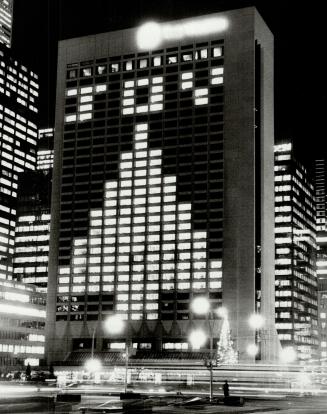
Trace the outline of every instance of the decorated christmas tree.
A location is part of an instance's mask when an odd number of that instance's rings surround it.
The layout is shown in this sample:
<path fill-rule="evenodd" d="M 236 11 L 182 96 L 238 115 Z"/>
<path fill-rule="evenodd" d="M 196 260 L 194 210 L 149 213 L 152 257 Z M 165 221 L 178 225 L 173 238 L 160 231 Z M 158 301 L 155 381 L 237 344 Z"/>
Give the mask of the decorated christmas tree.
<path fill-rule="evenodd" d="M 223 320 L 220 337 L 218 344 L 217 353 L 217 365 L 228 364 L 237 364 L 238 360 L 237 352 L 233 349 L 233 342 L 231 338 L 230 331 L 230 327 L 229 322 L 227 316 L 223 318 Z"/>

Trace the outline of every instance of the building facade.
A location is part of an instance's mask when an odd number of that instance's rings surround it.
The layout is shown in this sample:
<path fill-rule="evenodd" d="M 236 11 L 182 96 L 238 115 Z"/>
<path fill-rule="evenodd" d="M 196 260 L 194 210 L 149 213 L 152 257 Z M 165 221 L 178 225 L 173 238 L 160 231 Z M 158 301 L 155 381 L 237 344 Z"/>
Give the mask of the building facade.
<path fill-rule="evenodd" d="M 43 170 L 37 171 L 24 172 L 20 177 L 18 187 L 17 209 L 15 231 L 13 263 L 13 279 L 22 282 L 36 285 L 41 291 L 46 292 L 48 276 L 49 240 L 50 232 L 50 212 L 51 190 L 51 171 Z"/>
<path fill-rule="evenodd" d="M 276 254 L 275 262 L 276 284 L 276 324 L 281 342 L 284 346 L 292 346 L 296 349 L 299 360 L 307 360 L 318 357 L 318 324 L 316 258 L 315 193 L 313 182 L 307 171 L 296 159 L 293 150 L 291 143 L 275 145 L 275 232 Z"/>
<path fill-rule="evenodd" d="M 45 309 L 46 295 L 37 291 L 35 287 L 21 283 L 0 280 L 0 370 L 2 374 L 14 370 L 24 370 L 24 366 L 30 363 L 31 366 L 38 366 L 44 358 L 45 328 Z"/>
<path fill-rule="evenodd" d="M 37 165 L 35 171 L 27 171 L 21 174 L 18 184 L 17 213 L 15 231 L 13 266 L 13 279 L 19 281 L 36 285 L 42 291 L 46 291 L 48 275 L 48 267 L 50 223 L 51 185 L 52 177 L 53 155 L 53 128 L 48 128 L 39 131 L 39 138 L 37 150 Z"/>
<path fill-rule="evenodd" d="M 12 31 L 13 9 L 13 0 L 0 0 L 0 43 L 2 43 L 8 47 L 10 48 L 11 46 Z"/>
<path fill-rule="evenodd" d="M 318 313 L 319 335 L 319 360 L 322 365 L 326 365 L 327 359 L 327 328 L 326 324 L 327 320 L 327 244 L 326 213 L 326 177 L 327 167 L 325 158 L 315 159 L 314 169 L 315 179 L 316 205 L 316 218 L 317 240 L 317 260 L 318 296 Z"/>
<path fill-rule="evenodd" d="M 1 167 L 0 174 L 0 279 L 12 279 L 12 259 L 14 244 L 17 198 L 17 193 L 19 174 L 27 170 L 31 171 L 35 170 L 36 164 L 37 129 L 38 97 L 38 76 L 19 63 L 12 57 L 8 49 L 0 45 L 0 146 L 0 163 Z"/>
<path fill-rule="evenodd" d="M 141 27 L 60 42 L 59 52 L 55 134 L 55 148 L 47 309 L 48 361 L 59 360 L 76 349 L 90 350 L 92 333 L 96 331 L 96 350 L 103 351 L 132 342 L 134 347 L 157 350 L 189 348 L 188 337 L 194 326 L 208 331 L 206 320 L 191 312 L 190 305 L 196 296 L 207 296 L 213 309 L 223 304 L 228 311 L 233 339 L 241 361 L 249 360 L 247 349 L 257 338 L 247 320 L 256 311 L 265 316 L 268 337 L 261 355 L 266 360 L 275 358 L 277 346 L 273 316 L 274 303 L 273 214 L 273 37 L 255 9 L 249 8 L 161 24 L 149 23 Z M 114 312 L 128 322 L 128 328 L 117 338 L 109 338 L 101 322 Z M 214 345 L 219 337 L 220 321 L 214 318 Z"/>
<path fill-rule="evenodd" d="M 53 168 L 54 144 L 54 128 L 39 129 L 39 137 L 37 155 L 37 170 L 44 170 L 49 172 Z"/>

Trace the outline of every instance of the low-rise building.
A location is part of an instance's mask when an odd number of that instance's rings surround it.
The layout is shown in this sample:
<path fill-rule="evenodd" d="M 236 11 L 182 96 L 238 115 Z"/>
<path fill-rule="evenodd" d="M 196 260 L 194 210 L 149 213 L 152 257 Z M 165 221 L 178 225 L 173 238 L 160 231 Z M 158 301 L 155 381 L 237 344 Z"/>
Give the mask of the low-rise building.
<path fill-rule="evenodd" d="M 46 298 L 45 293 L 39 292 L 35 286 L 11 281 L 0 280 L 0 369 L 1 373 L 5 373 L 9 371 L 23 369 L 28 363 L 32 366 L 38 366 L 44 356 L 44 347 L 45 337 L 44 333 L 45 321 L 45 304 Z"/>

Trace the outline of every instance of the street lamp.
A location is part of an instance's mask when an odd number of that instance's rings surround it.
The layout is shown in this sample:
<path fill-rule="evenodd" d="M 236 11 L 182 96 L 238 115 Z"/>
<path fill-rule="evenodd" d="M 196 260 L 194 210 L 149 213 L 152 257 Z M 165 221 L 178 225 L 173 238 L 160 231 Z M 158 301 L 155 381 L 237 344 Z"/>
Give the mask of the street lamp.
<path fill-rule="evenodd" d="M 97 326 L 96 324 L 92 332 L 91 352 L 91 358 L 86 361 L 85 366 L 86 370 L 90 373 L 94 373 L 93 374 L 101 369 L 101 363 L 99 359 L 95 358 L 94 357 L 94 352 L 95 334 Z"/>
<path fill-rule="evenodd" d="M 247 347 L 247 353 L 251 356 L 255 357 L 258 353 L 259 352 L 259 348 L 258 345 L 254 344 L 249 344 Z"/>
<path fill-rule="evenodd" d="M 105 322 L 105 326 L 107 331 L 112 334 L 115 335 L 120 333 L 125 329 L 126 323 L 122 318 L 120 315 L 112 315 L 107 318 Z M 125 394 L 127 391 L 128 368 L 129 360 L 129 345 L 127 339 L 126 342 L 125 363 L 125 370 L 124 389 Z"/>
<path fill-rule="evenodd" d="M 119 315 L 110 315 L 104 322 L 104 327 L 106 331 L 110 334 L 114 335 L 119 333 L 123 331 L 125 323 Z M 91 358 L 85 362 L 85 368 L 90 372 L 94 372 L 101 370 L 101 364 L 100 360 L 94 357 L 95 340 L 95 336 L 97 325 L 95 325 L 92 332 L 91 353 Z M 127 373 L 126 372 L 125 385 L 125 391 L 126 389 Z"/>
<path fill-rule="evenodd" d="M 91 373 L 99 372 L 102 367 L 100 360 L 96 358 L 95 360 L 92 356 L 92 358 L 86 361 L 85 366 L 86 370 Z"/>
<path fill-rule="evenodd" d="M 209 319 L 208 322 L 209 329 L 210 351 L 210 360 L 209 364 L 210 374 L 210 392 L 209 397 L 211 402 L 213 398 L 213 345 L 213 337 L 212 326 L 210 322 L 212 318 L 212 311 L 209 300 L 203 296 L 197 296 L 191 303 L 191 309 L 194 314 L 203 315 L 208 315 Z M 198 349 L 206 343 L 207 337 L 203 331 L 198 329 L 191 332 L 189 339 L 194 349 Z"/>

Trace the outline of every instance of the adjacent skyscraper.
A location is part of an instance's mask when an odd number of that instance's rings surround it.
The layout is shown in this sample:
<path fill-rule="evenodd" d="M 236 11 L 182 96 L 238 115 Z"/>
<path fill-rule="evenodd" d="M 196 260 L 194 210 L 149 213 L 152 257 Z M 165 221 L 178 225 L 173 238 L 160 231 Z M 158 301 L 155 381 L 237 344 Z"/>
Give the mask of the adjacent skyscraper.
<path fill-rule="evenodd" d="M 190 330 L 198 325 L 206 330 L 206 324 L 190 311 L 191 301 L 198 296 L 207 296 L 213 308 L 223 304 L 227 308 L 234 341 L 241 361 L 249 360 L 247 350 L 257 337 L 247 321 L 254 312 L 261 312 L 265 318 L 266 339 L 261 352 L 262 359 L 271 360 L 276 357 L 277 341 L 274 324 L 273 189 L 273 37 L 254 7 L 161 24 L 149 23 L 142 27 L 64 41 L 59 46 L 54 169 L 48 291 L 48 361 L 59 360 L 75 349 L 90 350 L 92 332 L 97 328 L 96 350 L 106 350 L 133 342 L 133 347 L 154 350 L 187 348 Z M 106 338 L 101 322 L 111 313 L 119 314 L 128 321 L 128 329 L 114 340 Z M 219 321 L 214 321 L 214 345 L 219 337 Z"/>
<path fill-rule="evenodd" d="M 0 0 L 0 43 L 4 43 L 7 47 L 11 47 L 12 28 L 13 12 L 13 4 L 14 0 Z"/>
<path fill-rule="evenodd" d="M 53 154 L 53 128 L 39 130 L 39 137 L 37 155 L 37 167 L 35 171 L 27 171 L 20 175 L 18 186 L 17 213 L 15 232 L 14 254 L 13 265 L 14 279 L 27 283 L 31 283 L 36 285 L 44 291 L 46 291 L 48 275 L 48 265 L 50 222 L 50 211 L 51 189 Z"/>
<path fill-rule="evenodd" d="M 3 46 L 0 46 L 0 163 L 1 167 L 0 172 L 0 279 L 12 278 L 12 259 L 15 230 L 16 210 L 18 179 L 19 174 L 27 170 L 34 170 L 36 166 L 36 150 L 38 134 L 37 128 L 38 84 L 38 76 L 19 63 L 12 57 L 9 50 Z"/>
<path fill-rule="evenodd" d="M 316 254 L 315 205 L 315 193 L 313 183 L 313 177 L 309 177 L 307 170 L 295 159 L 291 143 L 275 145 L 275 224 L 276 246 L 276 323 L 280 340 L 284 346 L 289 345 L 295 347 L 300 360 L 307 360 L 318 356 L 318 326 Z"/>

